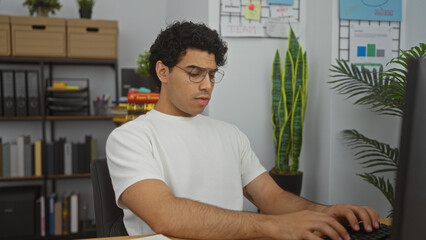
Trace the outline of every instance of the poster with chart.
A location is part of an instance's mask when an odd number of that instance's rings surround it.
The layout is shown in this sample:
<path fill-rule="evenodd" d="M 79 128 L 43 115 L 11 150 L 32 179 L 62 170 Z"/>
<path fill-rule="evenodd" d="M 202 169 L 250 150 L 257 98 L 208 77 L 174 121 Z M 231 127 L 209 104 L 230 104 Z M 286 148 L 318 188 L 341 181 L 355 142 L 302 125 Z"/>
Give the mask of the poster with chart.
<path fill-rule="evenodd" d="M 401 21 L 401 17 L 402 7 L 401 0 L 339 0 L 339 11 L 340 19 L 356 20 L 379 21 Z"/>
<path fill-rule="evenodd" d="M 220 34 L 225 37 L 253 37 L 276 38 L 287 38 L 290 24 L 295 31 L 296 35 L 299 33 L 300 9 L 300 0 L 277 0 L 273 1 L 269 0 L 220 0 Z"/>
<path fill-rule="evenodd" d="M 362 65 L 372 67 L 378 67 L 382 66 L 385 67 L 388 62 L 392 59 L 392 34 L 391 36 L 392 27 L 388 26 L 365 26 L 354 24 L 350 25 L 350 59 L 349 59 L 352 64 Z"/>

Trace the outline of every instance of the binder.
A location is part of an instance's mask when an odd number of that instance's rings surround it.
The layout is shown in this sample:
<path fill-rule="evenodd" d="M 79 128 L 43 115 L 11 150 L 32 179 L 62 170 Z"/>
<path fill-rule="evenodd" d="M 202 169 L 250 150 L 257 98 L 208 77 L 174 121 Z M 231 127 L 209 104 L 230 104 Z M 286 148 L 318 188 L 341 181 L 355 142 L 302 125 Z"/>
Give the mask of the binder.
<path fill-rule="evenodd" d="M 6 116 L 15 116 L 15 96 L 14 98 L 15 89 L 13 71 L 8 70 L 10 71 L 2 71 L 2 82 L 3 88 L 2 86 L 3 96 L 3 115 Z"/>
<path fill-rule="evenodd" d="M 26 79 L 26 75 L 25 71 L 15 71 L 15 77 L 14 75 L 15 81 L 15 96 L 16 112 L 16 116 L 28 116 L 27 103 Z"/>
<path fill-rule="evenodd" d="M 39 79 L 38 72 L 36 71 L 27 71 L 27 88 L 28 96 L 27 94 L 28 100 L 28 115 L 31 116 L 40 116 L 40 98 Z"/>
<path fill-rule="evenodd" d="M 4 115 L 3 110 L 3 89 L 2 91 L 3 87 L 2 79 L 3 75 L 1 70 L 0 73 L 0 116 L 3 116 Z"/>

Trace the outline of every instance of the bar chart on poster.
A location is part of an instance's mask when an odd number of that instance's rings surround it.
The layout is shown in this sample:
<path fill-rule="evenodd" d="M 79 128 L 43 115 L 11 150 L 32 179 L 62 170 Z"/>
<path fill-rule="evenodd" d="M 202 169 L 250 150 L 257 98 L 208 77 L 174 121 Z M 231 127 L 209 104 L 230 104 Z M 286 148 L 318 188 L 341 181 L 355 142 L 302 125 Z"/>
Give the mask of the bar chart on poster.
<path fill-rule="evenodd" d="M 339 43 L 338 41 L 339 50 L 338 54 L 340 59 L 348 61 L 353 64 L 370 68 L 378 68 L 382 66 L 386 69 L 388 62 L 393 58 L 399 56 L 401 29 L 401 0 L 374 0 L 370 1 L 360 0 L 340 0 L 339 5 Z"/>
<path fill-rule="evenodd" d="M 274 38 L 287 38 L 290 24 L 295 31 L 297 35 L 300 21 L 300 0 L 221 0 L 220 5 L 220 32 L 223 37 L 251 37 Z"/>

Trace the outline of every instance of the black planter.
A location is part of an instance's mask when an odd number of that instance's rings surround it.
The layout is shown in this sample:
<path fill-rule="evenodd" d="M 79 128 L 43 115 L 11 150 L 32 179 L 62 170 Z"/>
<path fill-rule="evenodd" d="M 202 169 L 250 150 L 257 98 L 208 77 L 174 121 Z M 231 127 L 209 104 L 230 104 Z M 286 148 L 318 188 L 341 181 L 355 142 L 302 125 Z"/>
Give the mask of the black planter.
<path fill-rule="evenodd" d="M 296 175 L 279 175 L 271 173 L 272 172 L 269 173 L 271 176 L 279 186 L 283 189 L 296 195 L 300 196 L 302 185 L 303 173 L 299 171 Z"/>
<path fill-rule="evenodd" d="M 81 9 L 79 10 L 80 18 L 82 18 L 91 19 L 92 9 Z"/>

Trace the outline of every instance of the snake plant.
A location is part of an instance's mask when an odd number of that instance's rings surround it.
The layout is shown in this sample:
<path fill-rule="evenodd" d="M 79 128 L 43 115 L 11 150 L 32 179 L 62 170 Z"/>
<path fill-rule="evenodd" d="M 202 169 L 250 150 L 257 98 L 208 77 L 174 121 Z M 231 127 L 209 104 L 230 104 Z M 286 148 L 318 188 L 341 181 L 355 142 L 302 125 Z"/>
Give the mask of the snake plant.
<path fill-rule="evenodd" d="M 278 174 L 297 174 L 299 166 L 299 161 L 302 145 L 303 124 L 307 97 L 307 81 L 308 77 L 307 64 L 307 56 L 298 41 L 291 27 L 288 39 L 288 45 L 284 65 L 282 65 L 279 51 L 277 50 L 274 58 L 272 72 L 272 100 L 272 122 L 274 130 L 275 154 L 275 166 L 272 172 Z"/>
<path fill-rule="evenodd" d="M 420 42 L 419 46 L 415 46 L 408 50 L 401 50 L 399 56 L 391 60 L 388 64 L 394 64 L 394 67 L 384 72 L 382 67 L 378 70 L 371 71 L 363 67 L 360 69 L 355 65 L 342 60 L 337 60 L 337 65 L 332 65 L 331 71 L 335 80 L 329 82 L 338 93 L 344 95 L 348 95 L 348 98 L 358 98 L 353 104 L 364 105 L 368 105 L 372 111 L 376 112 L 381 115 L 388 115 L 402 117 L 403 113 L 403 101 L 407 79 L 407 67 L 408 61 L 412 58 L 422 58 L 426 56 L 426 44 Z M 399 152 L 398 148 L 393 148 L 389 145 L 367 137 L 355 130 L 343 130 L 343 138 L 346 144 L 355 151 L 356 160 L 360 160 L 362 166 L 370 171 L 357 175 L 381 191 L 392 207 L 388 216 L 392 216 L 394 203 L 394 182 L 380 174 L 387 172 L 396 172 L 399 158 Z"/>

